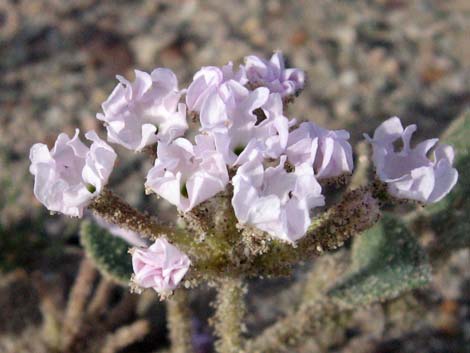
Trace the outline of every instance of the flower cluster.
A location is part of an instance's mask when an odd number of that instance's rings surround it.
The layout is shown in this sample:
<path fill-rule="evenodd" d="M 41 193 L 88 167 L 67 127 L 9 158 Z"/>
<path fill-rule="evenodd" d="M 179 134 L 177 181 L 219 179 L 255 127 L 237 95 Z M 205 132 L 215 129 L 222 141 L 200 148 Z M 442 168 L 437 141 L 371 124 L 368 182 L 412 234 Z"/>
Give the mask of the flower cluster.
<path fill-rule="evenodd" d="M 299 123 L 286 115 L 286 104 L 305 87 L 305 75 L 301 69 L 286 68 L 282 53 L 276 52 L 269 60 L 249 55 L 237 69 L 231 62 L 221 67 L 201 67 L 187 88 L 179 89 L 176 75 L 170 69 L 158 68 L 149 73 L 136 70 L 134 82 L 118 76 L 119 82 L 102 106 L 103 113 L 97 114 L 97 119 L 104 122 L 109 142 L 118 144 L 134 151 L 140 151 L 149 146 L 156 146 L 156 159 L 146 178 L 146 190 L 157 194 L 176 206 L 181 212 L 188 212 L 221 192 L 229 196 L 239 227 L 248 229 L 257 228 L 270 236 L 292 244 L 305 235 L 317 208 L 326 205 L 321 182 L 339 180 L 353 171 L 353 155 L 348 132 L 344 130 L 328 130 L 311 121 Z M 115 151 L 92 131 L 84 135 L 92 142 L 89 148 L 80 141 L 78 129 L 72 140 L 65 134 L 60 135 L 51 151 L 43 144 L 35 144 L 30 150 L 31 172 L 35 176 L 34 194 L 51 211 L 79 217 L 106 185 L 116 159 Z M 416 200 L 425 203 L 437 202 L 451 190 L 457 181 L 458 173 L 452 166 L 454 154 L 452 147 L 437 144 L 437 139 L 426 140 L 415 147 L 410 147 L 411 136 L 416 129 L 415 125 L 403 128 L 399 119 L 395 117 L 382 123 L 371 137 L 365 135 L 373 148 L 373 160 L 378 178 L 387 185 L 389 194 L 397 198 Z M 143 288 L 151 287 L 161 293 L 174 289 L 189 268 L 190 259 L 162 237 L 148 248 L 137 233 L 128 233 L 123 229 L 102 223 L 111 232 L 142 248 L 133 250 L 134 281 Z M 188 117 L 200 123 L 195 137 L 188 133 Z M 397 151 L 394 144 L 400 139 L 404 147 Z"/>
<path fill-rule="evenodd" d="M 296 120 L 285 117 L 283 97 L 294 94 L 303 88 L 304 74 L 300 69 L 286 69 L 282 55 L 276 52 L 269 61 L 252 56 L 247 57 L 244 65 L 235 71 L 232 62 L 222 67 L 204 67 L 196 73 L 186 92 L 187 110 L 198 117 L 200 123 L 199 134 L 195 136 L 194 143 L 183 137 L 158 143 L 156 163 L 147 175 L 146 188 L 169 201 L 183 211 L 188 211 L 225 189 L 230 181 L 233 185 L 233 209 L 240 224 L 254 226 L 277 238 L 293 243 L 304 235 L 309 225 L 312 209 L 324 205 L 324 199 L 318 179 L 333 178 L 353 172 L 352 149 L 348 142 L 349 134 L 345 131 L 328 131 L 309 121 L 298 126 Z"/>

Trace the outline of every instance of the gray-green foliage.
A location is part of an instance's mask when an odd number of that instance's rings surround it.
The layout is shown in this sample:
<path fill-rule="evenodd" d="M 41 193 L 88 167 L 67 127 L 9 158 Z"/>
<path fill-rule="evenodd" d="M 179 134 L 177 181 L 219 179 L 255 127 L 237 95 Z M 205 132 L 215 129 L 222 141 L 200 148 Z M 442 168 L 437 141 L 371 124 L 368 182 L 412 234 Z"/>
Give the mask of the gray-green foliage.
<path fill-rule="evenodd" d="M 96 266 L 104 276 L 120 284 L 127 285 L 130 279 L 132 272 L 131 256 L 128 252 L 129 246 L 125 241 L 112 235 L 107 231 L 91 221 L 84 221 L 81 226 L 81 243 L 90 259 L 94 262 Z"/>
<path fill-rule="evenodd" d="M 442 142 L 452 145 L 456 152 L 455 160 L 454 164 L 459 173 L 458 183 L 449 195 L 443 200 L 428 208 L 427 211 L 431 217 L 430 224 L 438 239 L 438 243 L 436 247 L 435 251 L 448 253 L 453 249 L 457 249 L 470 246 L 470 142 L 470 113 L 467 112 L 453 122 L 442 138 Z"/>
<path fill-rule="evenodd" d="M 365 305 L 378 300 L 382 301 L 396 297 L 406 291 L 426 285 L 430 281 L 431 269 L 424 251 L 405 226 L 397 219 L 390 215 L 385 215 L 381 221 L 375 226 L 356 239 L 352 251 L 352 259 L 351 270 L 338 285 L 330 291 L 331 296 L 342 304 L 349 306 L 354 305 Z"/>

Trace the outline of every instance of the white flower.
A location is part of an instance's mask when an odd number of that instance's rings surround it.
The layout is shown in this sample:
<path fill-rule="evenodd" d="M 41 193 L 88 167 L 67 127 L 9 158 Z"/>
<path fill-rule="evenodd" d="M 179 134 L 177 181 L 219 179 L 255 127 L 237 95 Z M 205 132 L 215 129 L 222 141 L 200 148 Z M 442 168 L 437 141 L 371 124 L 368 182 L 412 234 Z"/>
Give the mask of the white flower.
<path fill-rule="evenodd" d="M 247 161 L 255 158 L 259 155 L 265 158 L 278 158 L 285 150 L 287 144 L 289 132 L 289 128 L 295 120 L 289 122 L 287 118 L 282 115 L 282 100 L 279 94 L 271 94 L 265 104 L 261 107 L 266 117 L 263 121 L 248 121 L 244 125 L 234 124 L 229 127 L 224 132 L 212 132 L 217 150 L 223 155 L 225 161 L 229 166 L 240 165 Z"/>
<path fill-rule="evenodd" d="M 234 193 L 232 204 L 239 223 L 252 225 L 268 233 L 273 236 L 289 242 L 294 242 L 304 236 L 310 223 L 310 209 L 324 205 L 324 198 L 321 194 L 321 187 L 314 177 L 312 168 L 307 164 L 297 166 L 294 172 L 288 173 L 284 168 L 286 157 L 282 156 L 277 167 L 264 168 L 261 160 L 257 159 L 249 161 L 238 168 L 237 173 L 233 178 Z"/>
<path fill-rule="evenodd" d="M 157 68 L 150 74 L 135 69 L 135 81 L 131 83 L 121 76 L 117 76 L 119 83 L 108 98 L 102 105 L 104 114 L 97 114 L 98 119 L 104 121 L 108 132 L 108 140 L 135 151 L 140 151 L 146 146 L 153 144 L 160 140 L 168 142 L 184 134 L 188 127 L 186 119 L 186 106 L 179 102 L 182 92 L 178 90 L 176 77 L 170 69 Z"/>
<path fill-rule="evenodd" d="M 33 145 L 30 151 L 30 158 L 31 162 L 30 171 L 35 177 L 34 192 L 37 199 L 47 207 L 50 211 L 59 212 L 70 216 L 81 217 L 84 209 L 94 197 L 98 195 L 107 182 L 116 160 L 116 155 L 113 149 L 96 135 L 94 131 L 87 132 L 85 137 L 93 142 L 89 148 L 82 143 L 79 138 L 78 128 L 73 138 L 63 133 L 59 135 L 52 150 L 45 145 L 40 143 Z"/>
<path fill-rule="evenodd" d="M 157 150 L 157 158 L 154 166 L 147 175 L 146 187 L 175 205 L 182 211 L 188 211 L 197 205 L 224 190 L 229 178 L 226 166 L 221 154 L 216 151 L 211 137 L 206 135 L 197 135 L 196 140 L 196 147 L 184 138 L 178 138 L 170 144 L 159 144 Z"/>
<path fill-rule="evenodd" d="M 158 238 L 149 248 L 135 248 L 132 252 L 132 262 L 134 273 L 133 279 L 134 283 L 143 288 L 151 288 L 160 294 L 166 294 L 176 288 L 187 272 L 191 263 L 187 255 L 182 252 L 163 238 Z"/>
<path fill-rule="evenodd" d="M 283 56 L 281 52 L 275 52 L 269 61 L 266 60 L 253 55 L 246 57 L 244 66 L 249 82 L 255 86 L 265 86 L 272 92 L 280 93 L 283 97 L 295 94 L 295 93 L 304 88 L 305 82 L 305 74 L 301 69 L 293 68 L 285 69 L 285 64 Z"/>
<path fill-rule="evenodd" d="M 438 144 L 438 139 L 425 140 L 411 149 L 410 142 L 412 135 L 417 129 L 416 125 L 409 125 L 404 130 L 399 117 L 393 117 L 383 122 L 375 131 L 372 139 L 366 134 L 366 138 L 373 146 L 373 160 L 379 179 L 388 184 L 388 192 L 395 197 L 415 200 L 425 203 L 435 203 L 442 199 L 453 187 L 456 183 L 458 178 L 458 171 L 452 167 L 454 156 L 454 151 L 452 147 L 444 144 Z M 395 147 L 393 143 L 400 139 L 404 145 L 399 152 Z M 435 147 L 432 158 L 428 158 L 428 152 Z"/>
<path fill-rule="evenodd" d="M 206 131 L 221 132 L 225 132 L 231 126 L 237 127 L 256 122 L 256 117 L 253 111 L 266 103 L 269 97 L 269 90 L 263 87 L 250 91 L 238 82 L 234 80 L 229 80 L 221 85 L 219 88 L 207 96 L 202 105 L 200 113 L 200 119 L 202 130 Z"/>
<path fill-rule="evenodd" d="M 295 165 L 306 163 L 313 165 L 317 179 L 331 178 L 352 172 L 353 168 L 352 148 L 348 141 L 349 137 L 349 133 L 344 130 L 329 130 L 322 128 L 311 122 L 304 122 L 295 130 L 289 134 L 288 144 L 286 153 L 290 162 Z"/>
<path fill-rule="evenodd" d="M 246 77 L 242 68 L 238 72 L 234 72 L 232 62 L 229 63 L 221 68 L 212 66 L 202 67 L 194 76 L 192 82 L 188 88 L 186 96 L 186 103 L 189 111 L 200 112 L 202 105 L 207 97 L 219 88 L 221 84 L 229 80 L 234 80 L 242 85 L 246 84 Z"/>

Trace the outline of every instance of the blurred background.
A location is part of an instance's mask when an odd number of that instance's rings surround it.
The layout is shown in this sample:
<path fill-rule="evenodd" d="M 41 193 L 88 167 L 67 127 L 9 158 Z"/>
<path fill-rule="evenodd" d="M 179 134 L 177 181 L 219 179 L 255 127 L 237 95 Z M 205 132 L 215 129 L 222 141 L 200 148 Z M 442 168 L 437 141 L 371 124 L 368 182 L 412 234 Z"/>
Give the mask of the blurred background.
<path fill-rule="evenodd" d="M 353 144 L 360 140 L 363 132 L 371 132 L 385 118 L 396 115 L 405 123 L 418 123 L 418 137 L 438 136 L 451 121 L 470 107 L 470 4 L 469 0 L 285 1 L 278 0 L 194 1 L 0 0 L 0 273 L 0 352 L 43 352 L 36 348 L 15 346 L 27 332 L 31 338 L 42 319 L 45 291 L 65 300 L 76 273 L 81 254 L 78 238 L 78 221 L 50 215 L 35 199 L 32 193 L 33 180 L 29 173 L 29 149 L 34 142 L 52 143 L 60 132 L 72 133 L 77 126 L 82 130 L 95 129 L 104 137 L 104 129 L 94 117 L 116 83 L 116 73 L 133 79 L 133 69 L 151 70 L 156 67 L 170 67 L 178 75 L 180 87 L 186 86 L 199 67 L 241 61 L 245 55 L 256 54 L 269 57 L 274 49 L 282 50 L 289 64 L 305 70 L 308 78 L 306 89 L 289 109 L 289 116 L 310 120 L 329 128 L 345 128 L 351 132 Z M 468 250 L 454 255 L 426 291 L 428 316 L 422 320 L 410 320 L 409 327 L 390 327 L 380 306 L 364 311 L 342 340 L 327 347 L 308 347 L 301 351 L 361 352 L 355 342 L 373 342 L 370 352 L 465 352 L 470 342 L 470 280 Z M 174 209 L 143 194 L 143 181 L 152 161 L 114 146 L 121 156 L 120 164 L 111 185 L 133 205 L 154 213 L 158 208 L 161 218 L 171 218 Z M 282 300 L 275 295 L 282 285 L 273 281 L 267 290 L 253 282 L 249 322 L 255 332 L 265 326 L 280 313 L 272 307 Z M 166 345 L 164 322 L 155 329 L 154 343 L 135 345 L 122 352 L 150 352 Z M 194 320 L 203 342 L 199 352 L 210 352 L 210 335 L 202 318 Z M 196 296 L 193 300 L 195 310 L 204 313 L 208 306 Z M 127 295 L 114 288 L 116 299 Z M 417 307 L 410 296 L 409 308 Z"/>

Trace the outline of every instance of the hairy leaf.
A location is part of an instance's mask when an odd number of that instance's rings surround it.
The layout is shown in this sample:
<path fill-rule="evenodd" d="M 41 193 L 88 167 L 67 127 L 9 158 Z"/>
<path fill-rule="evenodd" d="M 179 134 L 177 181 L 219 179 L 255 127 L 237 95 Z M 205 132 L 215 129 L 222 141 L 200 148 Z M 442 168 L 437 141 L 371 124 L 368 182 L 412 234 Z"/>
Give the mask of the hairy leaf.
<path fill-rule="evenodd" d="M 347 306 L 364 305 L 377 301 L 382 301 L 394 298 L 406 291 L 426 285 L 430 281 L 431 273 L 431 268 L 427 260 L 427 256 L 415 239 L 401 222 L 390 215 L 386 215 L 378 224 L 356 239 L 352 251 L 352 266 L 351 270 L 340 283 L 330 290 L 330 295 L 341 303 Z"/>
<path fill-rule="evenodd" d="M 132 272 L 131 256 L 128 252 L 129 246 L 125 241 L 112 235 L 107 231 L 91 221 L 84 221 L 81 226 L 81 243 L 90 259 L 94 262 L 96 266 L 104 276 L 120 284 L 127 285 L 130 279 Z"/>

